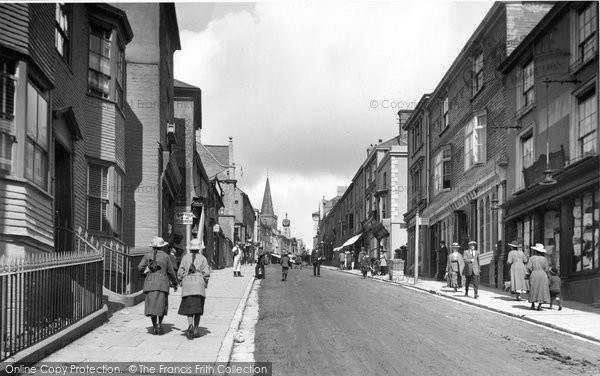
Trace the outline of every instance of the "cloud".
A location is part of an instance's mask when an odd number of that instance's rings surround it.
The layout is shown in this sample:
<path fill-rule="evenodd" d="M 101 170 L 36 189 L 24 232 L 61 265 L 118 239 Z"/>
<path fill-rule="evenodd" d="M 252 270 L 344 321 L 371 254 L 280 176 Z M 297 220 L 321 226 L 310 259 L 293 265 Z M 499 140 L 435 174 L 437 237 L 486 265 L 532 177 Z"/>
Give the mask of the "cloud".
<path fill-rule="evenodd" d="M 239 185 L 250 195 L 254 207 L 260 208 L 268 168 L 276 213 L 282 220 L 287 209 L 293 233 L 309 242 L 312 230 L 311 213 L 317 209 L 318 201 L 324 194 L 329 198 L 335 194 L 337 185 L 348 185 L 366 156 L 366 148 L 380 139 L 386 140 L 398 134 L 397 109 L 414 107 L 423 94 L 432 91 L 489 8 L 492 3 L 412 2 L 267 2 L 220 11 L 211 8 L 211 21 L 194 31 L 191 23 L 180 34 L 183 49 L 175 54 L 175 75 L 179 79 L 201 88 L 203 104 L 203 141 L 210 144 L 226 144 L 228 135 L 234 138 L 236 164 L 243 165 L 244 173 Z M 187 4 L 177 4 L 178 14 L 186 13 L 186 21 L 194 9 Z"/>

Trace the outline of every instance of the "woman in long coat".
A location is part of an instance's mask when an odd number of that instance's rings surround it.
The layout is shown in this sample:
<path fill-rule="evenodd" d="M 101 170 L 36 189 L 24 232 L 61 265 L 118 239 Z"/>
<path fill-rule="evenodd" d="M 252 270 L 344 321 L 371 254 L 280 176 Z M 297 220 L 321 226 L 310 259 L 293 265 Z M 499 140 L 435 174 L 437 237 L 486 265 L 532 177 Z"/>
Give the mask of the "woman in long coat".
<path fill-rule="evenodd" d="M 461 272 L 464 268 L 464 260 L 462 256 L 458 251 L 460 247 L 457 243 L 452 243 L 452 253 L 448 257 L 448 261 L 446 271 L 450 277 L 450 286 L 453 287 L 455 292 L 456 292 L 459 286 L 459 281 L 462 277 Z"/>
<path fill-rule="evenodd" d="M 533 311 L 535 303 L 538 303 L 537 310 L 541 310 L 542 303 L 550 303 L 549 281 L 547 275 L 549 268 L 548 262 L 544 255 L 546 251 L 543 244 L 538 243 L 530 248 L 537 253 L 528 260 L 527 268 L 531 273 L 529 278 L 530 286 L 529 302 L 531 303 L 531 308 Z"/>
<path fill-rule="evenodd" d="M 511 250 L 508 254 L 506 263 L 510 265 L 511 287 L 511 292 L 516 295 L 516 300 L 521 301 L 520 295 L 526 292 L 529 288 L 527 280 L 525 278 L 527 270 L 525 265 L 527 264 L 528 260 L 522 249 L 521 245 L 518 241 L 514 241 L 508 244 L 511 248 Z"/>
<path fill-rule="evenodd" d="M 138 266 L 140 272 L 145 271 L 145 278 L 143 290 L 145 295 L 145 307 L 144 314 L 151 317 L 153 328 L 153 334 L 162 334 L 162 321 L 168 310 L 168 298 L 170 285 L 177 286 L 177 277 L 170 256 L 164 251 L 164 247 L 169 244 L 160 237 L 155 237 L 150 244 L 153 250 L 145 254 Z"/>
<path fill-rule="evenodd" d="M 205 290 L 207 287 L 210 275 L 210 270 L 207 259 L 200 251 L 205 248 L 199 239 L 192 239 L 190 242 L 190 253 L 186 254 L 182 259 L 178 271 L 177 276 L 182 285 L 182 290 L 181 294 L 182 298 L 178 312 L 181 315 L 186 315 L 188 319 L 188 328 L 186 332 L 186 337 L 192 340 L 195 336 L 199 336 L 199 325 L 201 317 L 204 311 L 204 306 L 206 294 Z"/>

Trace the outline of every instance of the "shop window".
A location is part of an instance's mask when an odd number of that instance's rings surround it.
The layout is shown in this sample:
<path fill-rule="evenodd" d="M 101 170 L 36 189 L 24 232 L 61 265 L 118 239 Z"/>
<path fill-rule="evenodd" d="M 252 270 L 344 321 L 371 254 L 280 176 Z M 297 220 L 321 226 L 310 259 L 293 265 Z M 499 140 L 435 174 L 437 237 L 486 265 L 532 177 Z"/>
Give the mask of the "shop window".
<path fill-rule="evenodd" d="M 560 271 L 560 219 L 559 212 L 555 210 L 551 210 L 544 213 L 544 240 L 543 242 L 547 251 L 546 256 L 548 260 L 550 267 L 555 267 Z"/>
<path fill-rule="evenodd" d="M 572 263 L 572 271 L 576 272 L 600 268 L 600 233 L 600 198 L 596 192 L 589 192 L 574 199 L 572 212 L 573 218 L 573 233 L 572 242 L 573 246 Z"/>

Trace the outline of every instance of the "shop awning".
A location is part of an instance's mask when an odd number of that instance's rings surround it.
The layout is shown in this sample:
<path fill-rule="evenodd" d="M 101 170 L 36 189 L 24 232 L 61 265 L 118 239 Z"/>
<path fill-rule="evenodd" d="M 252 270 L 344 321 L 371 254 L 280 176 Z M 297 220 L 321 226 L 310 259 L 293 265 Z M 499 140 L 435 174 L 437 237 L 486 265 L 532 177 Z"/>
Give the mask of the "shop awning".
<path fill-rule="evenodd" d="M 337 247 L 332 250 L 335 252 L 340 251 L 343 247 L 344 246 L 339 246 L 341 247 Z"/>
<path fill-rule="evenodd" d="M 362 233 L 357 235 L 356 235 L 348 239 L 342 246 L 343 247 L 351 245 L 355 243 L 362 235 Z"/>

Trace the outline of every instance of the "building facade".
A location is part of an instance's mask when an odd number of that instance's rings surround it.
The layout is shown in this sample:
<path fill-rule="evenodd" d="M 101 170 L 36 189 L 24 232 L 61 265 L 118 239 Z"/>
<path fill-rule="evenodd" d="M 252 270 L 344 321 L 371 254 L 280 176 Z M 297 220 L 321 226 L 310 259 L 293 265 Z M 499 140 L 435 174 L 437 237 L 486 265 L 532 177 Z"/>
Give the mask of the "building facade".
<path fill-rule="evenodd" d="M 544 243 L 549 266 L 557 268 L 563 282 L 563 294 L 565 298 L 600 306 L 600 186 L 598 98 L 598 2 L 561 2 L 556 4 L 523 41 L 499 67 L 507 83 L 507 116 L 510 129 L 507 136 L 507 152 L 509 156 L 506 181 L 506 201 L 503 205 L 506 239 L 520 239 L 525 246 L 525 252 L 529 255 L 529 247 L 537 243 Z M 505 268 L 501 276 L 505 279 L 511 279 Z M 505 252 L 500 259 L 505 260 Z"/>

